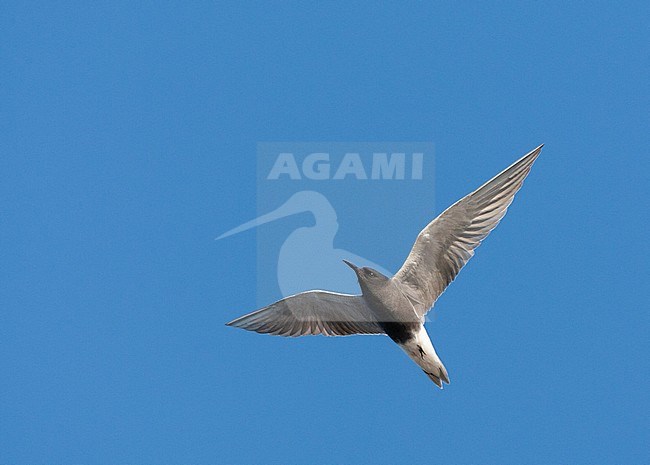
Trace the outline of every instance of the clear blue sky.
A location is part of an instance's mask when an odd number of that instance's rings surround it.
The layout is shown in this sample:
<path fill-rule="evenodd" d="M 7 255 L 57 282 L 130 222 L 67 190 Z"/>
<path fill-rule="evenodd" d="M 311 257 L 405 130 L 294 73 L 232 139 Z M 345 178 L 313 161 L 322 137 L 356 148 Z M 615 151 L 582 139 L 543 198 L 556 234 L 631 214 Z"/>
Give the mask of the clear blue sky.
<path fill-rule="evenodd" d="M 474 4 L 330 3 L 308 7 L 301 3 L 117 3 L 101 6 L 15 2 L 0 9 L 0 61 L 0 462 L 16 464 L 171 463 L 496 463 L 649 463 L 648 316 L 649 49 L 648 2 L 548 3 L 512 2 Z M 383 337 L 282 339 L 225 328 L 224 322 L 256 307 L 255 233 L 215 242 L 216 235 L 256 216 L 256 142 L 313 141 L 432 141 L 436 146 L 435 207 L 438 212 L 541 142 L 547 146 L 508 215 L 438 303 L 429 331 L 450 373 L 453 384 L 441 392 Z M 395 269 L 417 232 L 386 219 L 385 227 L 404 241 L 378 253 Z"/>

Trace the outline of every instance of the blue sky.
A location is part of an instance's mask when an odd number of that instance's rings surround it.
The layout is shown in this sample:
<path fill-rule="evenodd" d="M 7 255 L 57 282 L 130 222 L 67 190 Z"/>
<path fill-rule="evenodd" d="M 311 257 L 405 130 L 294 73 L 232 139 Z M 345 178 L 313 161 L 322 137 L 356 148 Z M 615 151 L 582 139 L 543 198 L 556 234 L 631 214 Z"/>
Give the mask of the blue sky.
<path fill-rule="evenodd" d="M 648 301 L 649 61 L 648 3 L 525 3 L 508 1 L 486 4 L 362 3 L 201 3 L 113 2 L 109 5 L 24 3 L 3 6 L 0 22 L 1 89 L 0 156 L 0 463 L 61 463 L 648 463 Z M 441 392 L 395 347 L 382 337 L 282 339 L 226 328 L 223 323 L 256 307 L 255 232 L 216 242 L 215 236 L 256 216 L 256 144 L 262 141 L 429 141 L 436 145 L 435 210 L 443 209 L 540 143 L 547 145 L 506 218 L 440 300 L 428 329 L 453 381 Z M 384 226 L 401 242 L 378 252 L 390 268 L 398 267 L 418 231 L 387 219 Z M 351 228 L 341 238 L 343 248 L 361 233 Z"/>

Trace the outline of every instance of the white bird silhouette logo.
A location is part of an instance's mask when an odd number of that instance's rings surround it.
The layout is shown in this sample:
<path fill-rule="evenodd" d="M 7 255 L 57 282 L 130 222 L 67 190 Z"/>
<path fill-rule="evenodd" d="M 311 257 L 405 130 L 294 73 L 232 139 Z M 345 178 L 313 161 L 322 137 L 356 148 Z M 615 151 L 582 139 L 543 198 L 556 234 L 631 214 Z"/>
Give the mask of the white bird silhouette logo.
<path fill-rule="evenodd" d="M 317 287 L 347 293 L 355 292 L 357 288 L 355 281 L 352 276 L 340 272 L 341 261 L 346 258 L 362 266 L 370 266 L 389 276 L 389 272 L 371 261 L 346 250 L 334 248 L 334 240 L 339 227 L 336 211 L 326 197 L 318 192 L 306 190 L 293 194 L 286 202 L 276 209 L 253 220 L 247 222 L 221 235 L 216 239 L 221 239 L 273 221 L 304 212 L 309 212 L 313 215 L 315 222 L 313 226 L 300 227 L 291 232 L 281 246 L 278 259 L 277 272 L 278 285 L 284 297 Z"/>

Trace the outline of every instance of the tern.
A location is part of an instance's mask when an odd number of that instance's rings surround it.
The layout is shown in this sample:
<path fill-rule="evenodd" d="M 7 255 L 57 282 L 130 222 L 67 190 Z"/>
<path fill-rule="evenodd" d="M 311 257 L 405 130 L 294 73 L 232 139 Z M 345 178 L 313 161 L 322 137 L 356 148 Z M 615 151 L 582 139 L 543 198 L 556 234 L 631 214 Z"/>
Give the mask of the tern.
<path fill-rule="evenodd" d="M 386 335 L 406 353 L 439 388 L 450 382 L 447 371 L 437 354 L 424 326 L 425 316 L 440 296 L 474 254 L 475 250 L 502 219 L 542 149 L 540 145 L 473 192 L 455 203 L 426 226 L 419 234 L 408 256 L 399 271 L 391 278 L 370 267 L 360 267 L 346 260 L 343 261 L 355 272 L 361 291 L 360 295 L 344 294 L 321 290 L 312 290 L 287 297 L 265 307 L 231 321 L 226 325 L 260 333 L 292 337 L 307 335 L 344 336 L 359 334 Z"/>

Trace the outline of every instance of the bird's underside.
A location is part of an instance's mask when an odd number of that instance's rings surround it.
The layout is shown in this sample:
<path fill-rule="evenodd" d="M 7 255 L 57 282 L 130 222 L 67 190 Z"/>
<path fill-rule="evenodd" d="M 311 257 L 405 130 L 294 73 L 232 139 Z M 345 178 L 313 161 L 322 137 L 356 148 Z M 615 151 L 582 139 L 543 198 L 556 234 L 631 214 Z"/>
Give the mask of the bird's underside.
<path fill-rule="evenodd" d="M 455 203 L 425 227 L 419 234 L 408 257 L 398 272 L 390 279 L 369 268 L 360 268 L 348 263 L 356 271 L 363 293 L 357 296 L 318 290 L 304 292 L 283 299 L 268 306 L 227 323 L 229 325 L 260 333 L 284 336 L 323 335 L 330 336 L 342 336 L 358 334 L 386 334 L 402 348 L 440 388 L 443 382 L 449 383 L 447 372 L 437 355 L 423 324 L 426 313 L 473 255 L 474 251 L 503 217 L 541 150 L 541 146 L 526 155 L 472 193 Z"/>

